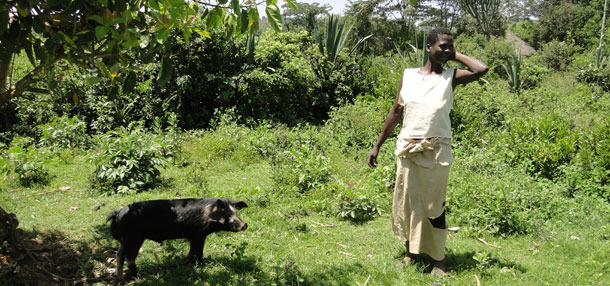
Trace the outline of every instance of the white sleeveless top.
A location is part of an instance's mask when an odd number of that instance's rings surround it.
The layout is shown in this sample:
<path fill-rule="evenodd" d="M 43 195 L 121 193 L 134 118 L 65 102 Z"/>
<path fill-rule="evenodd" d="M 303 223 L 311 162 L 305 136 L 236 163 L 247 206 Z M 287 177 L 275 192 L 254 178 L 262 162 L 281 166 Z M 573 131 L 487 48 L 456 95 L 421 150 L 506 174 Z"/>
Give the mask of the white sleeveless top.
<path fill-rule="evenodd" d="M 428 75 L 418 74 L 419 68 L 413 68 L 411 69 L 405 69 L 402 81 L 402 86 L 398 103 L 404 107 L 403 124 L 398 138 L 429 138 L 434 137 L 451 138 L 452 135 L 449 114 L 453 106 L 453 91 L 452 82 L 454 75 L 455 69 L 446 69 L 439 75 L 434 74 Z"/>

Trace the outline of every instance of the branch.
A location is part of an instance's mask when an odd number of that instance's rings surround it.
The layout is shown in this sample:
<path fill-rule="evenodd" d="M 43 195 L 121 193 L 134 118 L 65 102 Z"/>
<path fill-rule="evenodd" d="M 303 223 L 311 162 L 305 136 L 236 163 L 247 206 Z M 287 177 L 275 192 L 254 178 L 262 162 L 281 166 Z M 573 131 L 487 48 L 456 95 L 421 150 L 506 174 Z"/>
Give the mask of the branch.
<path fill-rule="evenodd" d="M 38 65 L 35 69 L 31 71 L 25 76 L 7 90 L 0 93 L 0 108 L 7 104 L 12 98 L 18 97 L 22 95 L 24 91 L 27 91 L 31 83 L 35 81 L 34 77 L 43 70 L 43 65 Z M 53 65 L 55 61 L 52 63 Z M 57 60 L 60 58 L 56 59 Z"/>

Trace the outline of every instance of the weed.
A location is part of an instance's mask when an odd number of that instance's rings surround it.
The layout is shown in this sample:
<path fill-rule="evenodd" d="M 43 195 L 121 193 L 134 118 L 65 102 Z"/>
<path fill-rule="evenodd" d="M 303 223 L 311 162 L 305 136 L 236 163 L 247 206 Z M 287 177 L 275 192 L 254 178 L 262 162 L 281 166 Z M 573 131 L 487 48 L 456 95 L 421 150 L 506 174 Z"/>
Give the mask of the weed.
<path fill-rule="evenodd" d="M 164 164 L 166 160 L 161 149 L 160 138 L 145 133 L 141 126 L 133 125 L 128 129 L 121 129 L 117 132 L 110 132 L 100 136 L 98 145 L 101 150 L 94 154 L 92 160 L 97 167 L 91 181 L 93 187 L 100 190 L 105 193 L 125 193 L 133 191 L 144 191 L 154 186 L 159 180 L 160 172 L 158 168 Z"/>

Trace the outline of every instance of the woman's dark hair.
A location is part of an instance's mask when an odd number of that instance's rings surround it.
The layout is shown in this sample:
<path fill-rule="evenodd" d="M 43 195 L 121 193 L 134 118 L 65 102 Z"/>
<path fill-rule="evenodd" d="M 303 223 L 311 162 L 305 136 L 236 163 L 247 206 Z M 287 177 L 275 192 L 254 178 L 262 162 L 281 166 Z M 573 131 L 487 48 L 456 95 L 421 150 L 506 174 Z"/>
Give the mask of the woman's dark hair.
<path fill-rule="evenodd" d="M 438 36 L 441 35 L 448 35 L 453 36 L 450 30 L 446 28 L 441 28 L 435 28 L 430 31 L 427 36 L 426 40 L 426 44 L 431 46 L 435 44 L 438 39 Z"/>

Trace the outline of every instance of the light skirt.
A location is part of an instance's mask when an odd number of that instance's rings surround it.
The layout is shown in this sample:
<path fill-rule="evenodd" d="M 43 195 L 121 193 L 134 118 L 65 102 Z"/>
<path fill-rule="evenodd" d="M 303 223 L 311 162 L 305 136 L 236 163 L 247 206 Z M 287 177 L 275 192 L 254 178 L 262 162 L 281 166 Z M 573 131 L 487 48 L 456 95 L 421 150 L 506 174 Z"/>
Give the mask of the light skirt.
<path fill-rule="evenodd" d="M 394 195 L 392 215 L 393 232 L 401 241 L 409 241 L 409 252 L 416 254 L 427 253 L 433 260 L 442 260 L 445 256 L 445 246 L 447 238 L 447 226 L 444 210 L 446 192 L 450 169 L 453 158 L 450 148 L 450 139 L 444 139 L 433 149 L 408 155 L 409 158 L 399 156 L 397 160 L 397 174 Z"/>

